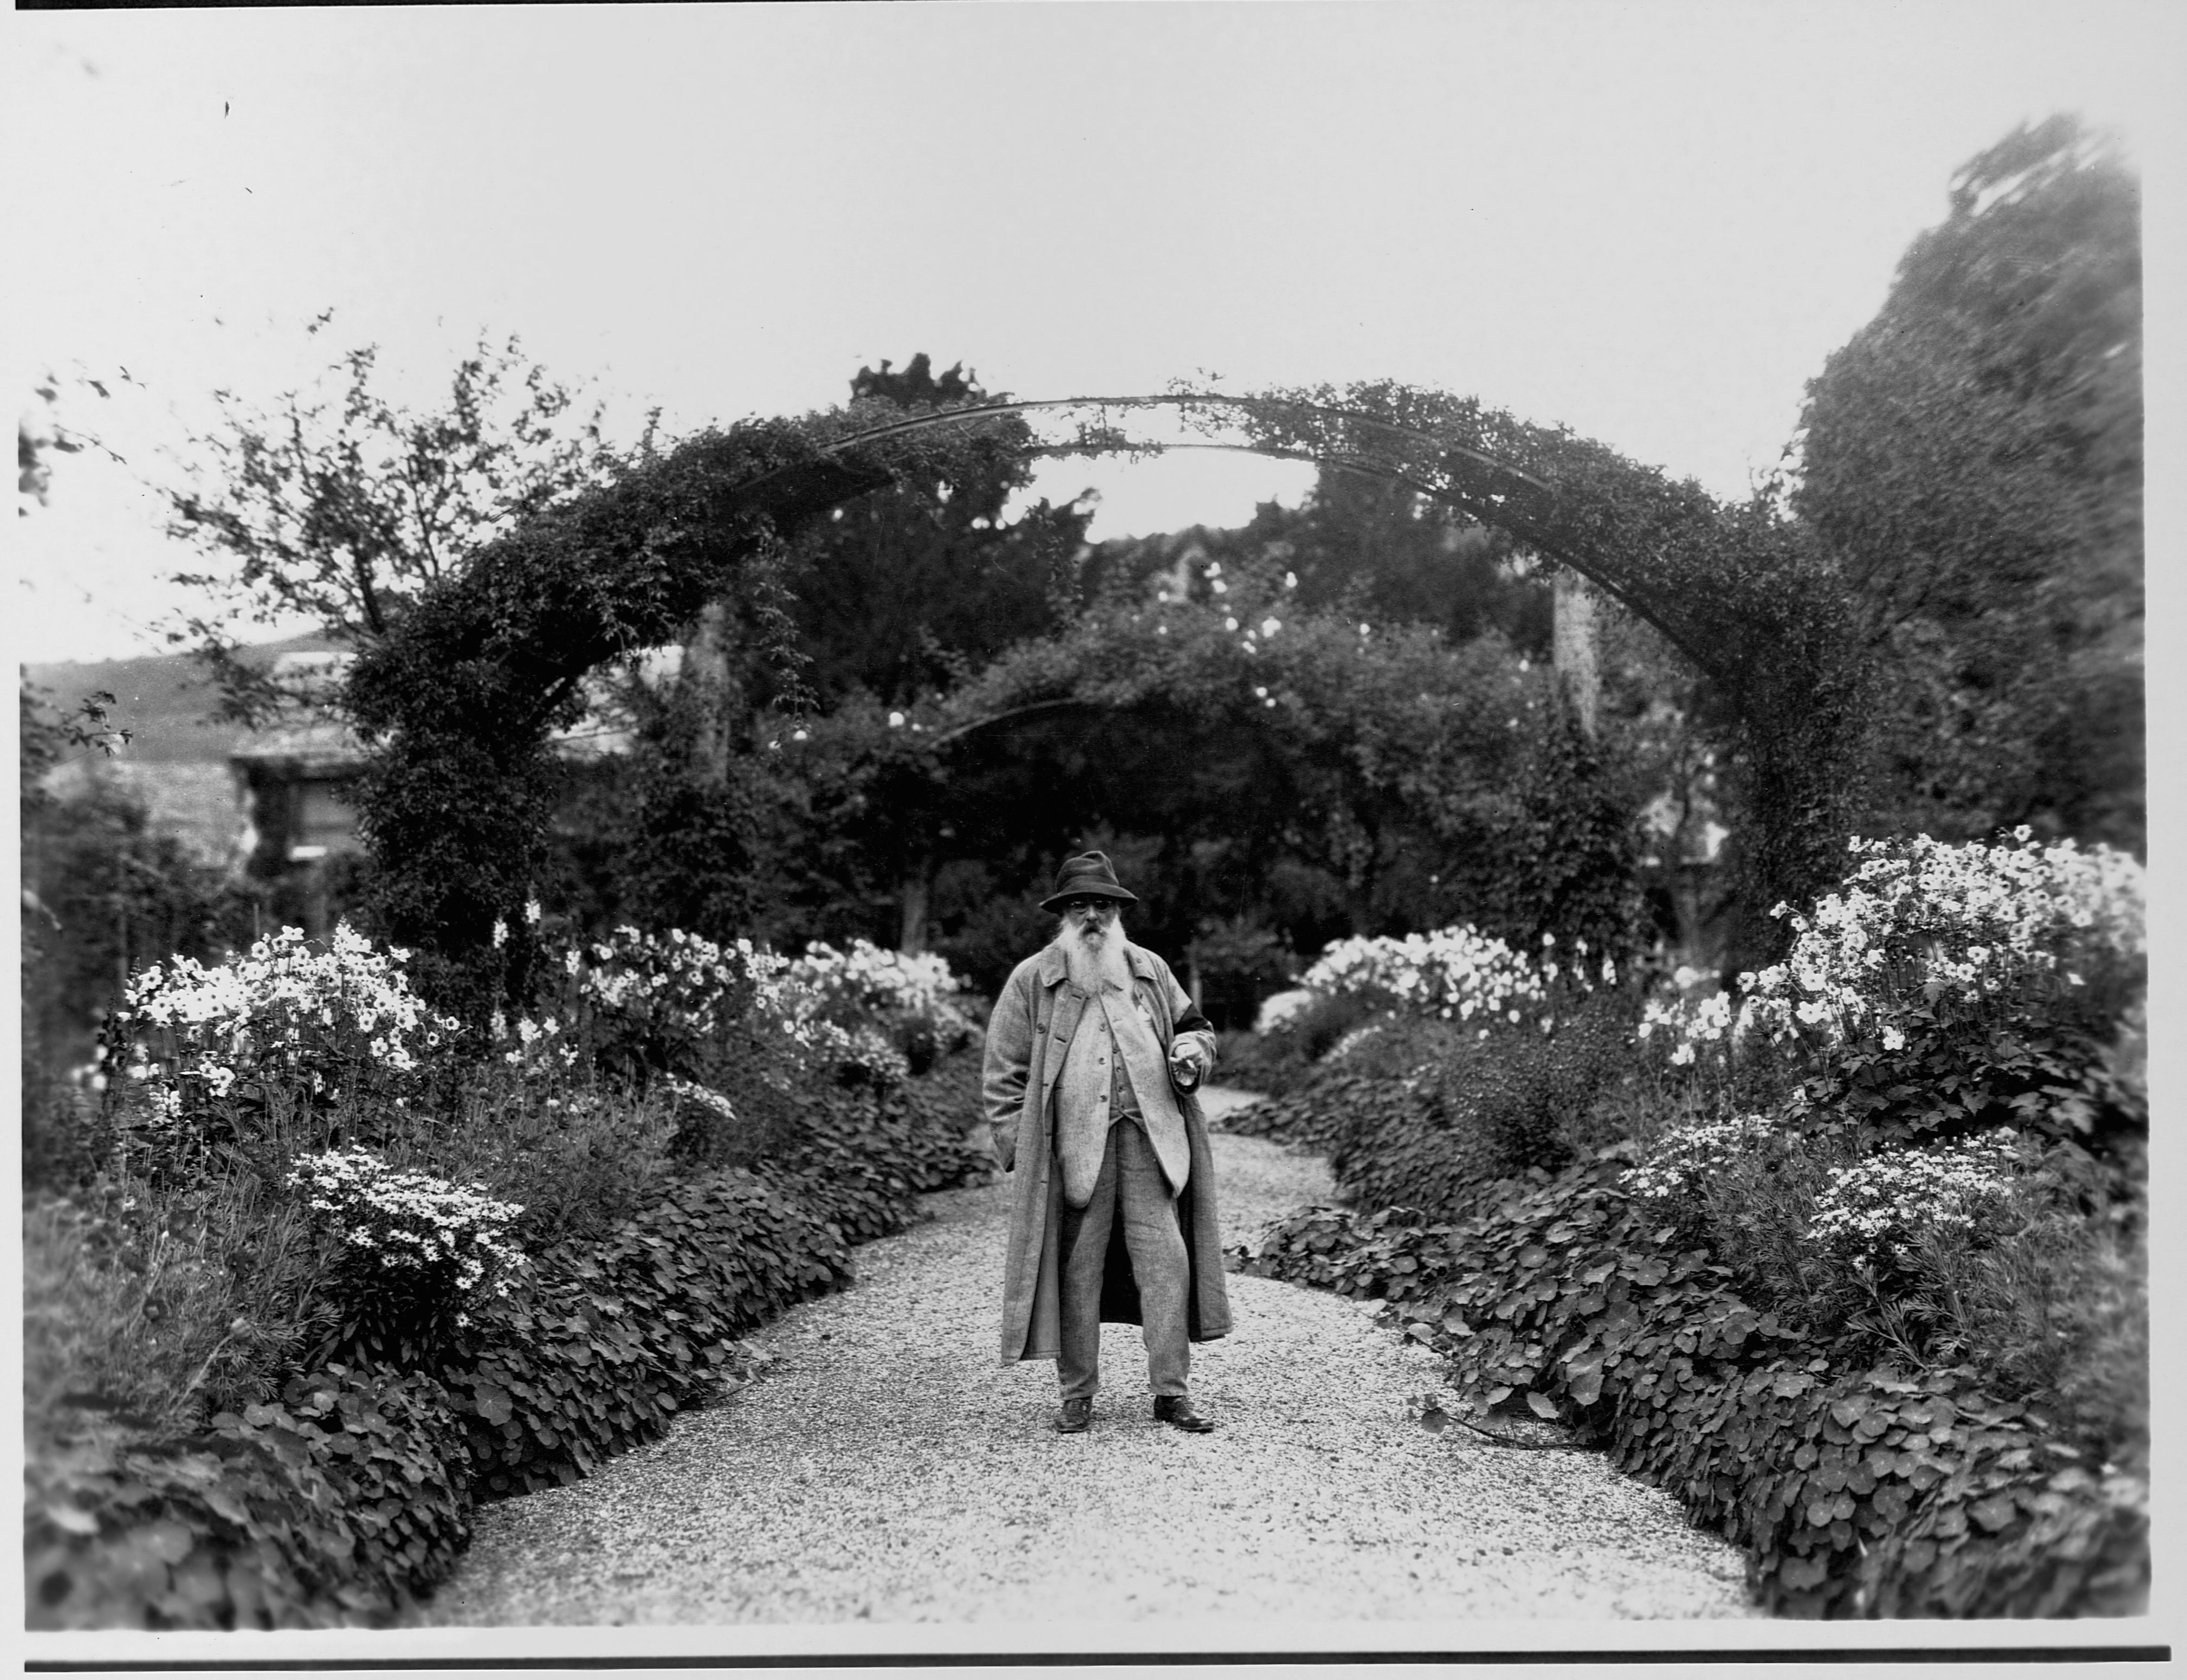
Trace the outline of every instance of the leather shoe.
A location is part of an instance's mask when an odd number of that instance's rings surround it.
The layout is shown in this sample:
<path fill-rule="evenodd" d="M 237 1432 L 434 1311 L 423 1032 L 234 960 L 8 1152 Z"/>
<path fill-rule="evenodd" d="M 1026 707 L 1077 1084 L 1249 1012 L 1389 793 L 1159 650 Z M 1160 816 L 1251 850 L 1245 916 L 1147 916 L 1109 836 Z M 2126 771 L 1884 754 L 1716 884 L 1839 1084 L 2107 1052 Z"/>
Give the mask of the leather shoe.
<path fill-rule="evenodd" d="M 1189 1398 L 1183 1396 L 1158 1396 L 1155 1397 L 1153 1416 L 1157 1422 L 1166 1423 L 1181 1430 L 1195 1433 L 1211 1432 L 1215 1427 L 1213 1422 L 1195 1411 Z"/>
<path fill-rule="evenodd" d="M 1069 1398 L 1063 1401 L 1060 1410 L 1054 1424 L 1057 1432 L 1067 1434 L 1084 1432 L 1090 1427 L 1092 1414 L 1092 1402 L 1090 1398 Z"/>

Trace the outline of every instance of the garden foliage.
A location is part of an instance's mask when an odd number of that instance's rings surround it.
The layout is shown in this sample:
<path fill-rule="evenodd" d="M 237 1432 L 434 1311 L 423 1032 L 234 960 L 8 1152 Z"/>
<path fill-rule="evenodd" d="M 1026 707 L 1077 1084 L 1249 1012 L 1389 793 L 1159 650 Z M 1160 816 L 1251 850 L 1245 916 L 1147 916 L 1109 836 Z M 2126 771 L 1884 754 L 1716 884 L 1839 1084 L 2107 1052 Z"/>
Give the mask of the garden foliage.
<path fill-rule="evenodd" d="M 588 673 L 682 635 L 710 602 L 749 598 L 762 644 L 795 658 L 794 624 L 782 601 L 796 543 L 862 494 L 992 477 L 1034 444 L 1019 417 L 998 405 L 950 401 L 918 418 L 876 396 L 831 413 L 743 424 L 630 460 L 557 505 L 530 512 L 429 587 L 360 653 L 342 703 L 375 752 L 361 792 L 362 823 L 375 861 L 374 912 L 387 932 L 424 951 L 426 995 L 469 1020 L 522 975 L 522 939 L 498 957 L 486 936 L 539 879 L 556 780 L 547 742 L 583 714 Z M 1826 879 L 1828 834 L 1856 783 L 1863 688 L 1858 650 L 1843 633 L 1842 584 L 1811 538 L 1762 498 L 1733 507 L 1562 430 L 1530 425 L 1471 400 L 1384 384 L 1191 401 L 1200 419 L 1218 414 L 1247 447 L 1335 462 L 1405 485 L 1599 582 L 1706 672 L 1734 727 L 1736 783 L 1746 796 L 1738 843 L 1763 902 Z M 1585 744 L 1568 732 L 1546 744 L 1513 885 L 1532 903 L 1583 882 L 1615 879 L 1627 813 L 1595 795 Z M 1228 688 L 1239 665 L 1283 647 L 1280 626 L 1315 615 L 1271 610 L 1241 598 L 1212 616 L 1232 643 L 1213 671 Z M 952 823 L 911 807 L 874 846 L 901 870 L 890 886 L 920 880 Z M 1414 762 L 1398 741 L 1350 750 L 1354 779 L 1386 806 Z M 1086 670 L 1022 698 L 1115 709 L 1131 672 Z M 1316 843 L 1337 852 L 1345 879 L 1365 836 L 1343 808 Z M 1085 640 L 1067 632 L 1048 653 L 1004 655 L 1008 688 Z M 1088 450 L 1128 447 L 1106 412 L 1083 419 L 1079 441 Z M 1620 905 L 1592 895 L 1559 909 L 1567 932 Z M 1275 681 L 1246 678 L 1273 716 L 1302 709 Z M 1298 722 L 1345 715 L 1341 680 Z M 1350 658 L 1358 682 L 1379 682 L 1383 660 Z M 1464 825 L 1463 791 L 1441 814 Z M 1320 756 L 1347 756 L 1340 729 Z"/>
<path fill-rule="evenodd" d="M 446 1574 L 469 1537 L 470 1461 L 447 1392 L 433 1377 L 330 1367 L 290 1379 L 278 1395 L 216 1416 L 188 1439 L 143 1441 L 93 1432 L 63 1442 L 37 1440 L 26 1460 L 26 1607 L 31 1627 L 264 1628 L 381 1622 Z"/>
<path fill-rule="evenodd" d="M 2017 823 L 2141 850 L 2145 828 L 2142 259 L 2139 181 L 2116 141 L 2066 115 L 2020 127 L 1954 173 L 1946 218 L 1916 238 L 1902 259 L 1883 306 L 1808 384 L 1791 499 L 1797 515 L 1842 557 L 1863 630 L 1880 651 L 1869 829 L 1971 839 Z"/>
<path fill-rule="evenodd" d="M 964 1135 L 978 1114 L 970 1036 L 946 968 L 866 949 L 813 951 L 797 965 L 760 950 L 627 930 L 590 947 L 554 945 L 531 1011 L 469 1032 L 422 1009 L 399 958 L 342 930 L 323 952 L 284 935 L 222 969 L 188 966 L 139 980 L 131 1016 L 117 1024 L 99 1173 L 71 1202 L 47 1198 L 31 1210 L 26 1355 L 31 1391 L 29 1600 L 33 1627 L 244 1627 L 385 1621 L 444 1575 L 464 1540 L 472 1499 L 567 1482 L 734 1385 L 751 1356 L 740 1339 L 786 1306 L 848 1281 L 851 1245 L 902 1228 L 919 1193 L 966 1182 L 990 1164 Z M 909 1078 L 907 1041 L 922 1045 L 932 1072 Z"/>
<path fill-rule="evenodd" d="M 1453 1223 L 1425 1223 L 1397 1208 L 1367 1216 L 1314 1210 L 1285 1221 L 1264 1239 L 1250 1269 L 1387 1301 L 1413 1336 L 1446 1355 L 1456 1394 L 1481 1409 L 1521 1402 L 1540 1418 L 1568 1419 L 1607 1447 L 1615 1463 L 1680 1497 L 1691 1517 L 1746 1548 L 1751 1582 L 1765 1609 L 1797 1615 L 2038 1615 L 2138 1610 L 2147 1590 L 2147 1482 L 2060 1432 L 2039 1409 L 1987 1393 L 1971 1369 L 1849 1363 L 1830 1340 L 1745 1299 L 1706 1248 L 1683 1248 L 1622 1189 L 1615 1156 L 1530 1183 L 1507 1184 L 1497 1207 Z"/>
<path fill-rule="evenodd" d="M 1262 1272 L 1384 1300 L 1414 1336 L 1447 1355 L 1456 1405 L 1482 1413 L 1506 1405 L 1570 1421 L 1745 1548 L 1763 1604 L 1798 1615 L 2043 1615 L 2131 1611 L 2147 1593 L 2145 1208 L 2137 1026 L 2142 932 L 2139 868 L 2102 848 L 2037 847 L 2025 833 L 1992 846 L 1861 843 L 1841 888 L 1786 918 L 1796 936 L 1783 964 L 1746 977 L 1739 996 L 1647 1004 L 1607 986 L 1564 1008 L 1460 1031 L 1441 1018 L 1448 986 L 1391 983 L 1356 952 L 1329 964 L 1323 980 L 1403 1002 L 1331 1047 L 1297 1091 L 1247 1123 L 1325 1147 L 1362 1213 L 1311 1210 L 1273 1229 L 1248 1264 Z M 1501 972 L 1499 954 L 1461 977 Z"/>

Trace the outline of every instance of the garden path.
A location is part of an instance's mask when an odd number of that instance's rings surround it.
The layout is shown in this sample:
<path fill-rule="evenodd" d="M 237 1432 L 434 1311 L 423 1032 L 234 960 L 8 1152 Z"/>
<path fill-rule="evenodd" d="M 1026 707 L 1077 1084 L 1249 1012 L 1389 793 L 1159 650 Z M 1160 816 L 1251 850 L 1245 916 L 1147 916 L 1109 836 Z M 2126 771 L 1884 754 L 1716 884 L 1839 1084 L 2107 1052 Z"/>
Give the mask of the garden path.
<path fill-rule="evenodd" d="M 1737 1551 L 1685 1525 L 1676 1502 L 1615 1472 L 1594 1452 L 1511 1451 L 1456 1428 L 1430 1434 L 1407 1402 L 1437 1383 L 1432 1356 L 1375 1323 L 1369 1306 L 1269 1279 L 1233 1275 L 1234 1335 L 1195 1351 L 1195 1402 L 1219 1423 L 1213 1435 L 1187 1437 L 1150 1420 L 1135 1330 L 1104 1329 L 1105 1389 L 1088 1436 L 1055 1436 L 1051 1365 L 997 1366 L 992 1342 L 1009 1209 L 1001 1184 L 927 1197 L 923 1222 L 857 1250 L 855 1287 L 790 1311 L 753 1338 L 774 1356 L 756 1381 L 577 1484 L 482 1508 L 472 1549 L 419 1620 L 426 1625 L 625 1625 L 886 1622 L 1057 1624 L 1221 1620 L 1264 1642 L 1272 1627 L 1547 1617 L 1698 1618 L 1750 1616 Z M 1216 1135 L 1228 1244 L 1251 1239 L 1266 1221 L 1332 1194 L 1325 1162 L 1262 1139 Z M 1246 1098 L 1211 1092 L 1217 1110 Z"/>

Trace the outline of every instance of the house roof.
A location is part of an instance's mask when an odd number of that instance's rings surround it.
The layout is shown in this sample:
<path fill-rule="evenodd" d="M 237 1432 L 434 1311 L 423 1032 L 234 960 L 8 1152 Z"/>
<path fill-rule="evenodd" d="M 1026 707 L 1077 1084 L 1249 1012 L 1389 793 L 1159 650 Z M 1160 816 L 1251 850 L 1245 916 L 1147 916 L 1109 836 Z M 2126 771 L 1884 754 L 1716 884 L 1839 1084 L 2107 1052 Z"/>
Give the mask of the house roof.
<path fill-rule="evenodd" d="M 229 754 L 230 763 L 245 769 L 258 768 L 295 777 L 316 778 L 354 774 L 364 766 L 365 749 L 348 727 L 335 721 L 320 719 L 252 732 L 239 738 Z"/>

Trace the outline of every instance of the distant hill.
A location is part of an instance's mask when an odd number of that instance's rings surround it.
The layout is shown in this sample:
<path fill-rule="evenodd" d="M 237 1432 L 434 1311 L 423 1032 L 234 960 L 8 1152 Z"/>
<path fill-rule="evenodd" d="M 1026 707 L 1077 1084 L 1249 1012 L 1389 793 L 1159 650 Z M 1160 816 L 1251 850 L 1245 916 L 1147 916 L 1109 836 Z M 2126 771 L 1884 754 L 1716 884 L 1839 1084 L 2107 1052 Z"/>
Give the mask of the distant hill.
<path fill-rule="evenodd" d="M 216 719 L 217 697 L 204 669 L 187 653 L 94 662 L 25 663 L 20 669 L 26 680 L 48 692 L 61 709 L 71 710 L 84 695 L 100 691 L 112 692 L 117 702 L 110 713 L 115 726 L 133 733 L 123 757 L 136 763 L 223 765 L 243 732 L 237 724 Z M 268 662 L 283 652 L 325 649 L 335 645 L 323 637 L 303 636 L 254 646 L 245 657 Z"/>

